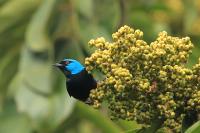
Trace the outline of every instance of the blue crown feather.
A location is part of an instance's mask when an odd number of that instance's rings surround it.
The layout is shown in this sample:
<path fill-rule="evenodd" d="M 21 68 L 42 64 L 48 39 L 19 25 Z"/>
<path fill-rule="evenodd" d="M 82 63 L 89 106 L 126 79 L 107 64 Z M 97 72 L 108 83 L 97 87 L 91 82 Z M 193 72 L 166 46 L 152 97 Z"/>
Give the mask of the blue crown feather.
<path fill-rule="evenodd" d="M 73 74 L 77 74 L 81 72 L 83 70 L 84 70 L 85 67 L 79 62 L 73 59 L 64 59 L 64 61 L 69 61 L 69 65 L 68 63 L 65 67 L 66 71 L 70 71 L 72 75 Z"/>

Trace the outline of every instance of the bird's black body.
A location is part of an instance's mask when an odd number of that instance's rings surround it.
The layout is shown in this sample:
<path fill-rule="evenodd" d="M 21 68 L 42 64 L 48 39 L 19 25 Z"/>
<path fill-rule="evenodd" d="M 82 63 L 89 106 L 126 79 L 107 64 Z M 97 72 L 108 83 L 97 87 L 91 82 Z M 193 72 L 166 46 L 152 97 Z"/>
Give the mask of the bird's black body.
<path fill-rule="evenodd" d="M 55 64 L 54 66 L 58 67 L 66 77 L 67 79 L 66 84 L 67 90 L 70 96 L 72 96 L 77 99 L 85 102 L 86 103 L 90 103 L 90 100 L 88 99 L 90 92 L 90 90 L 94 89 L 97 87 L 97 83 L 91 74 L 90 74 L 86 71 L 84 66 L 77 61 L 72 59 L 65 59 L 61 61 L 60 62 Z"/>
<path fill-rule="evenodd" d="M 72 76 L 66 83 L 67 87 L 67 90 L 70 96 L 74 96 L 73 97 L 82 101 L 86 101 L 89 96 L 90 92 L 90 90 L 96 88 L 97 84 L 92 75 L 90 74 L 89 74 L 85 69 L 80 72 L 80 73 L 73 75 Z"/>

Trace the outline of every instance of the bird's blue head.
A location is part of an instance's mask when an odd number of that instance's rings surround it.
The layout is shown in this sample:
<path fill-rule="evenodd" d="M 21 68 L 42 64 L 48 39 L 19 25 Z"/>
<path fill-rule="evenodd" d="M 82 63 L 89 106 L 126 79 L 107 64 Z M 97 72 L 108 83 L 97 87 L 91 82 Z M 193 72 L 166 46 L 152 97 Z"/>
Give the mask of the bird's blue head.
<path fill-rule="evenodd" d="M 83 69 L 84 70 L 85 67 L 79 62 L 77 60 L 71 59 L 64 59 L 58 63 L 55 64 L 55 66 L 59 68 L 66 76 L 66 77 L 70 78 L 72 75 L 80 73 Z"/>

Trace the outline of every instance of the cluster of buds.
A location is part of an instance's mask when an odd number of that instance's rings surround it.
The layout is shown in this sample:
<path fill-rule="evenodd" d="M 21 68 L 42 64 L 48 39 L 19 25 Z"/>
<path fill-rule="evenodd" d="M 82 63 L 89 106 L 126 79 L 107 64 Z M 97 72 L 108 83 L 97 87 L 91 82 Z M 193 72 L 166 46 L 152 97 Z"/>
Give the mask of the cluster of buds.
<path fill-rule="evenodd" d="M 96 48 L 95 52 L 89 57 L 85 59 L 86 68 L 89 72 L 93 70 L 98 70 L 105 75 L 105 80 L 99 81 L 97 89 L 91 91 L 90 97 L 93 101 L 94 107 L 100 107 L 103 100 L 108 102 L 111 114 L 111 118 L 119 118 L 129 120 L 134 120 L 142 124 L 150 125 L 154 119 L 159 119 L 163 121 L 162 127 L 168 128 L 175 132 L 180 132 L 181 128 L 181 124 L 185 115 L 192 111 L 199 111 L 200 107 L 200 62 L 191 69 L 187 68 L 185 65 L 193 47 L 189 37 L 181 38 L 169 36 L 164 32 L 159 33 L 158 38 L 153 42 L 149 44 L 142 39 L 143 35 L 143 32 L 139 30 L 135 30 L 125 25 L 112 35 L 113 42 L 108 42 L 102 37 L 95 40 L 90 40 L 89 45 Z"/>

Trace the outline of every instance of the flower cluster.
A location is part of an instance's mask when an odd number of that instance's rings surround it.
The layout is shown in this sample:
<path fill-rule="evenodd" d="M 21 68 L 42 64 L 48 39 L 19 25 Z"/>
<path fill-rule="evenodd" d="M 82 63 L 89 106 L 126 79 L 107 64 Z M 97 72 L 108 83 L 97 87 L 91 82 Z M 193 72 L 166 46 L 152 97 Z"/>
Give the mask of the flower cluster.
<path fill-rule="evenodd" d="M 175 132 L 180 132 L 181 126 L 184 116 L 191 111 L 200 111 L 200 62 L 191 69 L 185 67 L 190 53 L 193 46 L 189 37 L 181 38 L 169 36 L 166 32 L 159 33 L 158 38 L 153 42 L 149 44 L 142 39 L 143 35 L 143 32 L 139 30 L 135 30 L 125 25 L 112 35 L 113 42 L 107 42 L 103 37 L 88 41 L 90 46 L 96 47 L 96 51 L 89 57 L 85 59 L 86 68 L 89 72 L 93 70 L 100 70 L 105 76 L 105 80 L 99 81 L 97 89 L 91 91 L 90 97 L 93 102 L 94 107 L 99 107 L 104 99 L 108 101 L 112 119 L 113 118 L 119 118 L 129 120 L 135 120 L 139 123 L 143 124 L 150 125 L 153 120 L 158 119 L 163 121 L 162 127 L 166 127 Z"/>

